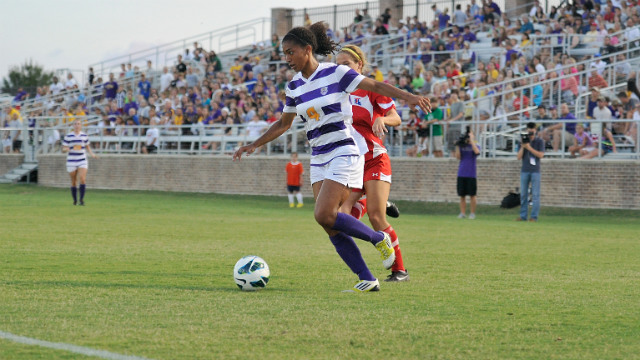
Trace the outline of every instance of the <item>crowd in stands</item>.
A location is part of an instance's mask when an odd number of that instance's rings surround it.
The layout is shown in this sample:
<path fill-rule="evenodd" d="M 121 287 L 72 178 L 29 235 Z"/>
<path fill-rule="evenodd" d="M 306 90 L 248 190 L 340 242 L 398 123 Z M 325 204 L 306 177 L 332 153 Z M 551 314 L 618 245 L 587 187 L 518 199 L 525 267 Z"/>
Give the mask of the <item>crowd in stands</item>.
<path fill-rule="evenodd" d="M 389 8 L 374 20 L 365 10 L 357 10 L 352 24 L 341 29 L 327 29 L 328 35 L 341 44 L 350 42 L 360 46 L 373 59 L 385 49 L 371 43 L 376 36 L 396 34 L 395 42 L 408 44 L 406 48 L 399 46 L 392 49 L 406 57 L 403 66 L 382 71 L 374 60 L 367 75 L 412 92 L 419 92 L 431 97 L 434 114 L 409 113 L 400 101 L 397 105 L 403 118 L 402 130 L 413 147 L 406 152 L 411 156 L 429 155 L 428 139 L 436 140 L 436 147 L 431 147 L 433 156 L 444 156 L 440 141 L 450 150 L 463 129 L 459 126 L 446 126 L 447 121 L 500 118 L 506 126 L 514 126 L 530 119 L 549 120 L 575 119 L 581 107 L 586 107 L 585 119 L 612 120 L 601 129 L 591 129 L 589 123 L 541 124 L 541 134 L 551 149 L 558 151 L 562 143 L 575 154 L 590 155 L 584 134 L 591 131 L 598 136 L 590 140 L 611 142 L 610 135 L 632 146 L 637 138 L 637 122 L 615 122 L 616 118 L 640 120 L 640 96 L 635 81 L 636 76 L 629 49 L 640 48 L 640 0 L 579 1 L 546 11 L 537 0 L 524 15 L 512 18 L 494 2 L 473 0 L 464 9 L 458 4 L 450 15 L 449 9 L 433 4 L 434 20 L 429 24 L 415 16 L 398 20 L 399 27 L 393 27 Z M 281 115 L 284 99 L 284 88 L 295 73 L 282 62 L 279 38 L 274 34 L 270 43 L 257 43 L 226 68 L 216 53 L 196 43 L 177 57 L 175 64 L 157 70 L 149 60 L 145 69 L 123 63 L 119 72 L 110 73 L 104 79 L 90 70 L 87 84 L 92 86 L 93 92 L 73 90 L 85 88 L 69 73 L 64 83 L 57 78 L 47 87 L 38 88 L 33 96 L 20 90 L 0 119 L 6 128 L 21 120 L 20 104 L 27 99 L 48 99 L 38 110 L 31 111 L 29 116 L 63 116 L 61 121 L 72 121 L 76 116 L 96 115 L 102 119 L 90 134 L 114 135 L 135 134 L 137 130 L 133 125 L 155 126 L 166 133 L 198 134 L 212 126 L 244 125 L 251 138 L 257 137 Z M 494 55 L 481 62 L 472 44 L 479 42 L 480 33 L 490 40 Z M 599 47 L 593 54 L 574 55 L 564 50 L 591 47 Z M 230 126 L 217 131 L 231 135 L 239 128 Z M 590 95 L 586 103 L 579 101 L 579 95 L 589 90 Z M 613 92 L 603 90 L 617 84 L 627 85 Z M 208 149 L 216 149 L 216 143 L 202 145 Z M 536 106 L 536 111 L 516 112 Z M 11 134 L 4 132 L 5 144 Z M 529 81 L 533 74 L 539 81 Z M 567 76 L 573 73 L 586 75 Z"/>

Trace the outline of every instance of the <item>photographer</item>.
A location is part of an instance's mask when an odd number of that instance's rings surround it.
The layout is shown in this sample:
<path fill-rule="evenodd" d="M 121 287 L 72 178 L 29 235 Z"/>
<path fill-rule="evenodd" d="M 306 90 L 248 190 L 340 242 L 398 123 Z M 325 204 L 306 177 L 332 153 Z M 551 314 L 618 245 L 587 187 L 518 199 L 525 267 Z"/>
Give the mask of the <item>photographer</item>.
<path fill-rule="evenodd" d="M 517 155 L 518 160 L 522 160 L 521 175 L 521 191 L 520 200 L 521 204 L 520 217 L 515 220 L 520 221 L 526 221 L 528 213 L 528 202 L 529 204 L 528 193 L 529 186 L 531 183 L 531 195 L 533 204 L 529 221 L 533 222 L 537 222 L 540 206 L 540 161 L 544 156 L 544 141 L 540 138 L 536 136 L 536 124 L 530 121 L 527 125 L 527 132 L 521 135 L 521 145 Z"/>
<path fill-rule="evenodd" d="M 457 217 L 461 219 L 466 218 L 466 196 L 470 197 L 470 210 L 469 219 L 475 219 L 477 183 L 476 174 L 476 159 L 480 152 L 480 148 L 476 144 L 474 135 L 469 126 L 467 126 L 466 131 L 458 140 L 455 145 L 455 157 L 460 160 L 457 178 L 457 191 L 460 198 L 460 213 Z"/>

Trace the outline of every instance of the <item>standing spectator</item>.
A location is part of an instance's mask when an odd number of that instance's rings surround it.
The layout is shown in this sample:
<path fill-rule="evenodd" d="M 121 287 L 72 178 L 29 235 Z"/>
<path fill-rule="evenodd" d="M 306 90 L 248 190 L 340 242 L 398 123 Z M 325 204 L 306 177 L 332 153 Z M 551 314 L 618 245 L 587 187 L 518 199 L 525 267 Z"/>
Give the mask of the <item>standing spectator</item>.
<path fill-rule="evenodd" d="M 94 79 L 95 79 L 95 75 L 94 72 L 93 67 L 91 67 L 89 68 L 88 79 L 89 85 L 93 85 Z"/>
<path fill-rule="evenodd" d="M 138 84 L 139 93 L 147 100 L 149 99 L 151 88 L 151 83 L 146 79 L 146 75 L 142 72 L 141 77 L 141 78 Z"/>
<path fill-rule="evenodd" d="M 464 116 L 464 103 L 460 101 L 456 93 L 451 93 L 448 99 L 449 103 L 449 114 L 447 122 L 457 122 L 463 120 Z M 450 151 L 454 149 L 455 143 L 462 133 L 462 124 L 455 124 L 453 125 L 449 125 L 447 132 L 447 140 L 448 146 L 447 146 Z"/>
<path fill-rule="evenodd" d="M 522 143 L 517 155 L 518 160 L 522 160 L 520 188 L 521 190 L 520 200 L 521 204 L 520 211 L 520 217 L 515 220 L 520 221 L 527 221 L 528 215 L 529 195 L 529 186 L 531 186 L 531 200 L 533 204 L 530 216 L 529 221 L 534 222 L 538 221 L 540 206 L 540 182 L 541 178 L 540 173 L 541 166 L 540 161 L 544 156 L 544 144 L 543 140 L 536 136 L 536 124 L 532 122 L 528 122 L 527 129 L 528 141 Z"/>
<path fill-rule="evenodd" d="M 458 28 L 462 29 L 465 25 L 466 21 L 467 22 L 468 18 L 466 14 L 461 8 L 461 4 L 457 4 L 455 8 L 455 10 L 453 14 L 453 22 Z"/>
<path fill-rule="evenodd" d="M 431 99 L 431 103 L 434 107 L 431 112 L 425 115 L 425 124 L 427 127 L 427 129 L 431 128 L 431 134 L 426 133 L 431 136 L 432 150 L 433 156 L 439 158 L 443 157 L 443 129 L 441 123 L 444 117 L 443 111 L 439 106 L 439 102 L 437 98 L 433 97 Z M 425 144 L 426 146 L 423 150 L 423 155 L 426 155 L 428 152 L 428 145 L 429 144 Z M 428 143 L 429 139 L 427 139 L 427 143 Z"/>
<path fill-rule="evenodd" d="M 168 71 L 168 67 L 165 66 L 163 69 L 163 73 L 160 78 L 160 93 L 164 93 L 171 85 L 171 84 L 174 80 L 174 78 L 173 74 Z"/>
<path fill-rule="evenodd" d="M 390 8 L 386 8 L 384 12 L 380 17 L 383 25 L 388 31 L 389 28 L 389 21 L 392 16 L 391 14 L 391 10 Z"/>
<path fill-rule="evenodd" d="M 475 219 L 476 207 L 477 197 L 476 199 L 477 187 L 476 159 L 480 152 L 480 147 L 476 145 L 474 133 L 467 126 L 467 132 L 463 142 L 457 143 L 455 149 L 455 156 L 460 162 L 457 177 L 457 192 L 460 199 L 460 213 L 457 218 L 466 218 L 466 196 L 469 196 L 470 204 L 470 210 L 469 219 Z"/>
<path fill-rule="evenodd" d="M 438 24 L 439 30 L 442 30 L 448 27 L 449 25 L 450 16 L 448 14 L 448 8 L 445 8 L 443 12 L 441 12 L 438 16 Z"/>
<path fill-rule="evenodd" d="M 289 204 L 289 207 L 292 208 L 295 206 L 294 195 L 297 200 L 298 204 L 297 205 L 298 208 L 303 207 L 303 197 L 300 192 L 300 188 L 302 183 L 302 175 L 304 172 L 303 166 L 298 160 L 298 155 L 295 151 L 291 155 L 291 161 L 286 164 L 285 170 L 287 174 L 287 188 Z"/>
<path fill-rule="evenodd" d="M 175 67 L 177 72 L 180 74 L 183 74 L 187 72 L 187 67 L 185 63 L 184 64 L 182 55 L 177 55 L 177 62 Z"/>

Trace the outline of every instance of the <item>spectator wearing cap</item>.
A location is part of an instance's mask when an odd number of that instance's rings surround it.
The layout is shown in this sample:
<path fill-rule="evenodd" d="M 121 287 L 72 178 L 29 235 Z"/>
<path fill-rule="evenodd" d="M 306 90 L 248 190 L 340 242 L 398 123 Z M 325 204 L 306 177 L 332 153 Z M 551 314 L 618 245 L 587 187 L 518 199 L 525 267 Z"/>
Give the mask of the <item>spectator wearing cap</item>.
<path fill-rule="evenodd" d="M 591 44 L 595 43 L 598 39 L 599 35 L 598 26 L 596 22 L 592 22 L 591 21 L 589 30 L 585 35 L 582 40 L 584 44 Z"/>

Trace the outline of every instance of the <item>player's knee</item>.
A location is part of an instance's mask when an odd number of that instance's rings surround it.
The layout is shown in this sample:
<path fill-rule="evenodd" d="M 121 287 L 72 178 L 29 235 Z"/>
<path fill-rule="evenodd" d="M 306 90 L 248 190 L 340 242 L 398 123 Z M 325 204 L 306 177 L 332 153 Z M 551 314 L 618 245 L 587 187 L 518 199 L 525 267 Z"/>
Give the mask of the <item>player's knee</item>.
<path fill-rule="evenodd" d="M 385 226 L 386 220 L 384 213 L 378 212 L 373 213 L 369 212 L 368 216 L 371 223 L 374 228 L 381 228 Z"/>
<path fill-rule="evenodd" d="M 320 225 L 325 228 L 332 228 L 335 223 L 337 215 L 335 211 L 328 211 L 321 209 L 317 209 L 314 213 L 314 215 L 316 222 Z"/>

